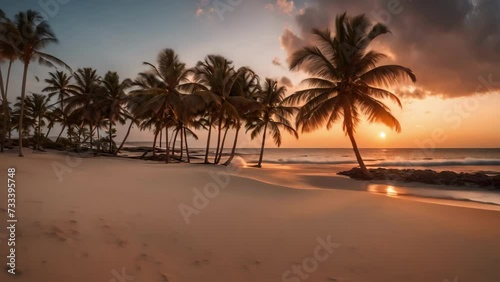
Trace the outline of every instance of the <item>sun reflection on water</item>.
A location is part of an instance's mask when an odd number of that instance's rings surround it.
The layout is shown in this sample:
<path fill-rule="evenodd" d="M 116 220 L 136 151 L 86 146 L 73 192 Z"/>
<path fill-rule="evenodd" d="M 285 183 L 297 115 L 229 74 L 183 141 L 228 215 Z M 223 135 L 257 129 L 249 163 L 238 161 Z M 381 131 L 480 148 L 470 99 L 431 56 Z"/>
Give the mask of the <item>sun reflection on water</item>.
<path fill-rule="evenodd" d="M 398 196 L 398 192 L 396 190 L 393 186 L 387 186 L 386 190 L 386 194 L 389 196 L 394 197 Z"/>

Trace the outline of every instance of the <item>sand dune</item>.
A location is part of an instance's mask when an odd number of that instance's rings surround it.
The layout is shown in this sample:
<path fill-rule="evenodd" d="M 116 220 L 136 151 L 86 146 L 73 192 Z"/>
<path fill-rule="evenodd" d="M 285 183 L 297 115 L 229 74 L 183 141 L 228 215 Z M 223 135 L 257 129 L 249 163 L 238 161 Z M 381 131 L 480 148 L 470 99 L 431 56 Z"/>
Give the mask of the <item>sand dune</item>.
<path fill-rule="evenodd" d="M 73 159 L 54 154 L 28 154 L 23 160 L 10 153 L 0 156 L 2 179 L 8 165 L 17 167 L 18 226 L 17 231 L 17 275 L 15 279 L 5 272 L 0 275 L 2 281 L 52 282 L 57 281 L 117 281 L 423 281 L 500 281 L 500 212 L 448 206 L 389 198 L 358 191 L 359 182 L 338 178 L 306 178 L 279 168 L 231 170 L 221 167 L 180 164 L 171 165 L 122 159 L 98 158 Z M 2 262 L 6 260 L 6 231 L 3 227 L 0 232 Z M 347 190 L 309 188 L 324 186 L 329 181 Z M 0 213 L 5 214 L 6 201 L 2 200 Z M 1 189 L 1 199 L 5 199 L 6 189 Z M 54 168 L 63 169 L 64 173 L 56 174 Z"/>

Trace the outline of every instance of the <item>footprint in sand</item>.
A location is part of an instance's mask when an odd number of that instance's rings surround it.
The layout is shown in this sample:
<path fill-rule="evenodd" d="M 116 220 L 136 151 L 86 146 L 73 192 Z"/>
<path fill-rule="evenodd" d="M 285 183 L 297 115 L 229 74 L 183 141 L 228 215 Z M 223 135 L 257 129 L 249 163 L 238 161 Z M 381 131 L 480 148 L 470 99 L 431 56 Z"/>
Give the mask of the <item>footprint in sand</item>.
<path fill-rule="evenodd" d="M 164 281 L 168 282 L 169 280 L 167 275 L 163 273 L 160 273 L 160 278 L 161 276 L 162 281 Z"/>
<path fill-rule="evenodd" d="M 194 261 L 193 264 L 197 266 L 200 266 L 205 265 L 210 263 L 210 260 L 206 259 L 198 259 Z"/>
<path fill-rule="evenodd" d="M 53 226 L 49 229 L 51 230 L 45 233 L 50 237 L 58 239 L 60 241 L 66 241 L 66 235 L 64 231 L 58 227 L 57 226 Z"/>
<path fill-rule="evenodd" d="M 115 240 L 115 244 L 120 247 L 124 247 L 128 244 L 128 240 L 123 239 L 119 238 L 118 238 Z"/>

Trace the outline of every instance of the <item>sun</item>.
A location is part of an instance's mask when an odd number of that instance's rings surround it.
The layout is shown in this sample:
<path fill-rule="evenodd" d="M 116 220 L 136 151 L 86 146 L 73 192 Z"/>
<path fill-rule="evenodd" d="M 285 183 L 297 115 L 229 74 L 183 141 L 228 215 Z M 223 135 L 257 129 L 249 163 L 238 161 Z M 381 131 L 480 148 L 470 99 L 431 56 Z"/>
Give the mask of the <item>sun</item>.
<path fill-rule="evenodd" d="M 380 131 L 379 136 L 381 139 L 386 139 L 387 136 L 385 132 L 381 132 Z"/>

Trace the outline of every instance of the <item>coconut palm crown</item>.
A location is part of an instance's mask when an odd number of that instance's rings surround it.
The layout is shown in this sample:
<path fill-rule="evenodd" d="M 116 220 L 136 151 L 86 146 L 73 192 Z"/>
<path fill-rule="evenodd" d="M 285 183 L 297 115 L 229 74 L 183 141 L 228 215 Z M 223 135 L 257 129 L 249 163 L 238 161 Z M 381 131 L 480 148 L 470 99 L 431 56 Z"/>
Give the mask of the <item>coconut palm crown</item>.
<path fill-rule="evenodd" d="M 378 62 L 387 56 L 381 53 L 368 49 L 371 42 L 379 36 L 390 32 L 388 27 L 380 23 L 374 24 L 364 15 L 349 17 L 345 13 L 337 16 L 335 35 L 331 34 L 330 30 L 312 30 L 318 42 L 316 46 L 307 46 L 293 54 L 290 61 L 290 70 L 303 70 L 312 77 L 303 81 L 309 88 L 296 92 L 286 99 L 289 104 L 305 103 L 301 108 L 296 118 L 297 128 L 304 132 L 308 132 L 318 129 L 326 124 L 327 129 L 331 128 L 334 123 L 342 119 L 343 130 L 350 139 L 358 162 L 366 177 L 370 177 L 359 151 L 354 136 L 355 130 L 361 119 L 361 115 L 365 114 L 369 122 L 381 122 L 397 132 L 401 131 L 400 123 L 392 114 L 388 106 L 378 99 L 390 99 L 395 102 L 401 107 L 401 102 L 395 94 L 385 89 L 406 79 L 416 82 L 416 77 L 410 69 L 399 65 L 387 65 L 377 66 Z"/>

